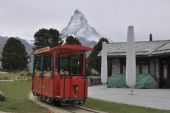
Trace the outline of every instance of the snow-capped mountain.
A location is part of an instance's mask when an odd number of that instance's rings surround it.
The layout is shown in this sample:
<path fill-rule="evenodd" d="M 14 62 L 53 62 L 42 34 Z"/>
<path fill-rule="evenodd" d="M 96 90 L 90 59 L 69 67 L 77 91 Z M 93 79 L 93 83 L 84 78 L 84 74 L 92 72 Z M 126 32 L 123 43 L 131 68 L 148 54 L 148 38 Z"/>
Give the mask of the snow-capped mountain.
<path fill-rule="evenodd" d="M 26 40 L 27 42 L 33 46 L 34 44 L 34 40 Z"/>
<path fill-rule="evenodd" d="M 93 47 L 98 41 L 101 37 L 101 36 L 93 27 L 89 26 L 86 18 L 79 10 L 75 10 L 74 14 L 71 18 L 70 22 L 68 23 L 67 27 L 64 28 L 61 32 L 62 35 L 61 36 L 63 39 L 70 35 L 77 37 L 82 44 L 87 46 L 89 47 Z"/>

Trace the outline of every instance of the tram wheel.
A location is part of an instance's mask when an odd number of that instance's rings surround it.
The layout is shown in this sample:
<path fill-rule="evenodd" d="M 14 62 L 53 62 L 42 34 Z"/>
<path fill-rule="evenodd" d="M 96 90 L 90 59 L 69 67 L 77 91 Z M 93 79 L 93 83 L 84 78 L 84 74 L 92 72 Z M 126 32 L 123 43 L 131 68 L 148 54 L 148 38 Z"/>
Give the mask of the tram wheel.
<path fill-rule="evenodd" d="M 48 97 L 47 96 L 46 101 L 47 103 L 51 104 L 53 101 L 53 99 Z"/>
<path fill-rule="evenodd" d="M 42 100 L 42 96 L 41 95 L 37 95 L 39 101 L 40 100 L 41 101 Z"/>
<path fill-rule="evenodd" d="M 55 101 L 55 105 L 57 106 L 61 106 L 61 101 Z"/>
<path fill-rule="evenodd" d="M 86 101 L 86 99 L 82 100 L 82 105 L 84 105 Z"/>
<path fill-rule="evenodd" d="M 34 91 L 33 94 L 34 96 L 38 96 L 37 95 Z"/>

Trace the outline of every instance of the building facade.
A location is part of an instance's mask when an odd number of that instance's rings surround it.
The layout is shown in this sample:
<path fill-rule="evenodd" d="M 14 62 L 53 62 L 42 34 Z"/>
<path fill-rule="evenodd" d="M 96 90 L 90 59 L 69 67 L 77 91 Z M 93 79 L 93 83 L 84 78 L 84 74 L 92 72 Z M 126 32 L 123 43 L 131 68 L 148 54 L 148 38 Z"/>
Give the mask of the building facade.
<path fill-rule="evenodd" d="M 161 40 L 157 41 L 141 41 L 135 42 L 136 58 L 136 74 L 144 74 L 142 75 L 152 74 L 158 82 L 160 88 L 170 88 L 170 40 Z M 117 43 L 112 43 L 106 44 L 107 51 L 108 67 L 108 76 L 110 76 L 116 74 L 121 74 L 126 75 L 126 42 L 115 42 Z M 101 56 L 101 52 L 100 51 L 99 56 Z"/>

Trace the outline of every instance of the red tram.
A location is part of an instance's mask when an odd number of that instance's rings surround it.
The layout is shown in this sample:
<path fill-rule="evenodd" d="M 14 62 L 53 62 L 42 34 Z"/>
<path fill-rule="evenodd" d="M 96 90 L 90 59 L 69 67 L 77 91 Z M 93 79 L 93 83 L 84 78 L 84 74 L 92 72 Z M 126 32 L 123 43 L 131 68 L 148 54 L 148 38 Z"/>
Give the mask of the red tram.
<path fill-rule="evenodd" d="M 33 95 L 38 97 L 39 99 L 48 103 L 50 103 L 54 101 L 61 103 L 68 103 L 72 102 L 77 103 L 83 102 L 85 101 L 87 97 L 87 93 L 88 83 L 86 79 L 85 73 L 86 67 L 86 53 L 87 51 L 91 51 L 93 49 L 84 46 L 78 45 L 63 45 L 52 48 L 48 47 L 39 49 L 34 51 L 34 61 L 33 70 L 32 89 Z"/>

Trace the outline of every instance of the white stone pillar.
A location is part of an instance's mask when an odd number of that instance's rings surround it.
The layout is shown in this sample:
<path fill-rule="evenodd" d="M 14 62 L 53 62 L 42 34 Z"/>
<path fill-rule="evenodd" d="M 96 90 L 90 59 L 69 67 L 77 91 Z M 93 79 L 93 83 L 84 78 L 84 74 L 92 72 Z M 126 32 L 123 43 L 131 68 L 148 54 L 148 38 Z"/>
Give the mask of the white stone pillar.
<path fill-rule="evenodd" d="M 129 87 L 131 91 L 131 93 L 133 93 L 133 89 L 136 84 L 136 63 L 135 48 L 134 33 L 134 28 L 133 26 L 129 26 L 128 29 L 127 43 L 126 58 L 126 83 Z"/>
<path fill-rule="evenodd" d="M 103 42 L 102 45 L 102 52 L 101 65 L 101 80 L 102 84 L 106 84 L 107 82 L 107 75 L 108 77 L 107 73 L 108 75 L 107 70 L 108 70 L 107 65 L 107 53 L 106 42 Z"/>

